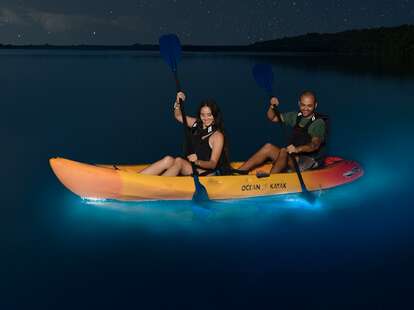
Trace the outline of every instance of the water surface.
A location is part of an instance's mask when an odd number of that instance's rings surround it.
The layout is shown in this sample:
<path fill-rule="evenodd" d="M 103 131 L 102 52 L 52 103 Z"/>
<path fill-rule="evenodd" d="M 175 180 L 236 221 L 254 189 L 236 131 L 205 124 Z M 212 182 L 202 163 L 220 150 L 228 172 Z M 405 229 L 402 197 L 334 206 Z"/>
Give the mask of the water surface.
<path fill-rule="evenodd" d="M 181 83 L 188 96 L 187 111 L 192 115 L 201 99 L 209 97 L 217 100 L 223 111 L 233 160 L 244 160 L 265 142 L 284 143 L 279 128 L 265 121 L 267 98 L 251 77 L 251 67 L 258 62 L 271 62 L 275 73 L 275 92 L 284 111 L 296 109 L 298 93 L 307 88 L 318 93 L 319 111 L 330 115 L 330 154 L 361 162 L 366 176 L 354 183 L 321 193 L 317 205 L 309 205 L 294 195 L 234 201 L 212 202 L 209 211 L 197 208 L 191 202 L 93 203 L 83 201 L 65 189 L 57 180 L 48 166 L 48 158 L 59 156 L 92 163 L 136 163 L 151 162 L 167 154 L 181 155 L 182 129 L 172 116 L 175 87 L 171 74 L 157 53 L 53 51 L 0 51 L 1 115 L 0 115 L 3 167 L 0 226 L 2 303 L 10 308 L 27 306 L 72 307 L 83 301 L 83 306 L 129 305 L 140 301 L 167 308 L 174 302 L 184 306 L 196 302 L 200 308 L 217 305 L 215 299 L 232 307 L 250 303 L 258 305 L 274 301 L 274 295 L 281 296 L 281 301 L 311 305 L 380 305 L 396 303 L 392 296 L 404 296 L 410 286 L 406 280 L 413 270 L 413 222 L 411 169 L 413 154 L 411 131 L 411 110 L 414 75 L 411 64 L 367 58 L 279 55 L 185 54 L 178 68 Z"/>

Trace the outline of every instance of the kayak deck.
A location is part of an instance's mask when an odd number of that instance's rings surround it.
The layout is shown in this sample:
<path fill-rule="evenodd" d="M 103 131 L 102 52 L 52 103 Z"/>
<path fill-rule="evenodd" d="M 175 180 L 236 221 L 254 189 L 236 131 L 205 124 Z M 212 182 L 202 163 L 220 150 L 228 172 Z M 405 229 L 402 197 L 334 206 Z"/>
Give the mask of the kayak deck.
<path fill-rule="evenodd" d="M 55 174 L 64 186 L 77 195 L 83 198 L 104 199 L 112 199 L 126 201 L 159 200 L 191 200 L 194 192 L 194 184 L 192 176 L 167 177 L 163 176 L 143 175 L 138 173 L 149 164 L 135 165 L 93 165 L 62 158 L 50 158 L 50 164 Z M 248 175 L 212 176 L 199 177 L 200 181 L 207 189 L 210 199 L 235 199 L 284 194 L 301 192 L 301 187 L 296 173 L 279 173 L 264 177 L 256 177 L 256 171 L 269 171 L 271 164 L 266 164 L 252 171 Z M 320 169 L 306 171 L 302 173 L 304 181 L 309 191 L 313 191 L 331 188 L 354 181 L 363 175 L 363 171 L 359 164 L 353 161 L 345 160 L 340 160 Z M 242 164 L 236 161 L 232 166 L 236 168 Z"/>

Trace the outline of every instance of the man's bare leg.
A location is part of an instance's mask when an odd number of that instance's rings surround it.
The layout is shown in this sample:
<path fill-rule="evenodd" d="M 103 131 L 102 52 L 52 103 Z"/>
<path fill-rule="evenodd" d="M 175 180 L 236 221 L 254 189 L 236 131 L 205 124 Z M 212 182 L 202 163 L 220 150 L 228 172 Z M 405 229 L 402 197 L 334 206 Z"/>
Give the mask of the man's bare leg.
<path fill-rule="evenodd" d="M 267 160 L 269 160 L 276 161 L 279 155 L 280 149 L 280 148 L 269 143 L 267 143 L 260 149 L 241 166 L 238 169 L 240 170 L 249 171 L 257 166 L 262 164 Z"/>
<path fill-rule="evenodd" d="M 296 171 L 295 166 L 291 158 L 291 156 L 289 156 L 288 159 L 288 165 L 289 169 L 293 170 L 291 171 Z M 300 169 L 299 162 L 300 164 L 299 160 L 299 156 L 297 155 L 293 155 L 292 153 L 292 156 L 295 156 L 296 161 L 298 164 L 300 171 L 303 171 Z"/>
<path fill-rule="evenodd" d="M 270 172 L 272 174 L 278 173 L 282 171 L 286 168 L 288 161 L 288 154 L 286 149 L 285 148 L 281 148 L 283 149 L 280 149 L 278 158 L 273 162 L 272 168 Z"/>

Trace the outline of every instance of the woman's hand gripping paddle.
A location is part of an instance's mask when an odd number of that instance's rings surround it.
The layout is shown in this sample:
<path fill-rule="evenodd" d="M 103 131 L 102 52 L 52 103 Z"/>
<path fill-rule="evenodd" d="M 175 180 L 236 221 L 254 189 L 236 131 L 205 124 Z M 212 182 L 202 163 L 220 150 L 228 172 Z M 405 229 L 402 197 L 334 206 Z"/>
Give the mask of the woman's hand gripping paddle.
<path fill-rule="evenodd" d="M 160 51 L 161 55 L 165 61 L 169 66 L 173 72 L 176 84 L 176 88 L 177 94 L 181 89 L 177 72 L 177 65 L 180 60 L 181 56 L 181 46 L 180 42 L 178 38 L 175 34 L 167 34 L 160 37 L 159 40 Z M 191 163 L 193 172 L 193 178 L 195 186 L 195 191 L 193 195 L 193 200 L 199 202 L 208 201 L 209 199 L 207 191 L 205 187 L 200 182 L 197 169 L 194 163 Z M 193 150 L 193 147 L 185 113 L 183 105 L 180 99 L 180 108 L 182 115 L 187 149 Z"/>
<path fill-rule="evenodd" d="M 252 72 L 255 80 L 257 84 L 267 92 L 270 98 L 273 97 L 273 90 L 272 83 L 273 85 L 274 75 L 270 64 L 256 64 L 253 68 Z M 306 200 L 310 202 L 314 202 L 315 197 L 312 193 L 308 191 L 305 184 L 298 164 L 296 158 L 293 154 L 288 154 L 292 161 L 302 189 L 302 194 Z M 284 122 L 281 117 L 280 113 L 276 107 L 272 107 L 275 113 L 284 132 L 287 139 L 286 126 Z"/>

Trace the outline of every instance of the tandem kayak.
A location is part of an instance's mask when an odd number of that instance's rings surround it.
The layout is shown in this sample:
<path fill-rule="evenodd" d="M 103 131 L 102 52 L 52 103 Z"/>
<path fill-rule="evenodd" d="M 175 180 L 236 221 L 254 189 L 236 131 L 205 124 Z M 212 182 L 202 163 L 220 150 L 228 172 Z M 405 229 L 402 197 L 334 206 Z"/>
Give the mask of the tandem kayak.
<path fill-rule="evenodd" d="M 50 163 L 52 170 L 64 186 L 80 197 L 90 199 L 111 199 L 125 201 L 163 200 L 191 200 L 194 192 L 194 184 L 192 176 L 181 176 L 173 177 L 144 175 L 138 173 L 149 165 L 104 165 L 88 164 L 62 158 L 51 158 Z M 200 177 L 200 181 L 207 189 L 210 199 L 236 199 L 276 195 L 301 192 L 301 187 L 296 173 L 280 173 L 262 177 L 256 175 L 257 170 L 270 171 L 270 164 L 266 164 L 252 171 L 247 175 L 215 176 Z M 357 162 L 334 157 L 330 157 L 323 168 L 302 172 L 304 181 L 309 191 L 317 191 L 334 187 L 354 181 L 363 175 L 363 170 Z M 234 162 L 231 166 L 238 167 L 241 163 Z"/>

